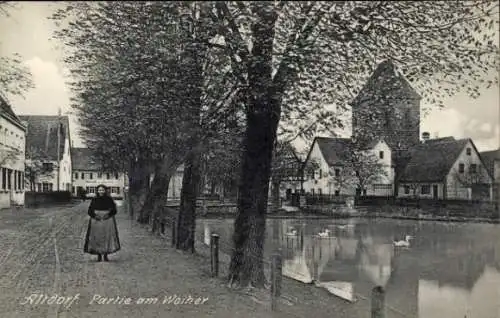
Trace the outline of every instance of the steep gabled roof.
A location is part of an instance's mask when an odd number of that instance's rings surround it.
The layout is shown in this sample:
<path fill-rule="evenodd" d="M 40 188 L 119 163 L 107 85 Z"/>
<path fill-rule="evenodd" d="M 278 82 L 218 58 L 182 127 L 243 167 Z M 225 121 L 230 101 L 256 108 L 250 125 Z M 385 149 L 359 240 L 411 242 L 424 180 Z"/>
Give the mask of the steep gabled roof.
<path fill-rule="evenodd" d="M 467 139 L 456 140 L 452 137 L 430 140 L 416 146 L 409 151 L 409 159 L 399 180 L 401 182 L 442 182 L 449 173 L 453 165 L 456 161 L 466 145 L 473 140 Z"/>
<path fill-rule="evenodd" d="M 0 94 L 0 109 L 1 113 L 7 117 L 9 119 L 18 125 L 19 125 L 23 126 L 21 121 L 12 109 L 6 98 Z"/>
<path fill-rule="evenodd" d="M 71 148 L 72 164 L 72 171 L 102 171 L 101 166 L 98 161 L 93 158 L 93 152 L 88 148 Z"/>
<path fill-rule="evenodd" d="M 370 77 L 351 104 L 351 105 L 356 106 L 363 100 L 374 100 L 374 96 L 377 96 L 381 98 L 389 98 L 395 95 L 400 98 L 402 93 L 406 98 L 413 99 L 421 99 L 421 97 L 411 85 L 401 72 L 397 68 L 392 61 L 387 60 L 380 63 Z"/>
<path fill-rule="evenodd" d="M 328 164 L 330 166 L 342 164 L 344 162 L 349 159 L 349 153 L 352 149 L 353 145 L 351 139 L 347 138 L 335 138 L 317 137 L 315 140 L 325 160 Z"/>
<path fill-rule="evenodd" d="M 355 145 L 352 139 L 348 138 L 316 137 L 313 142 L 306 159 L 304 163 L 308 161 L 313 148 L 315 144 L 317 144 L 322 155 L 325 160 L 329 166 L 336 166 L 343 165 L 345 162 L 350 160 L 353 149 L 363 150 L 363 151 L 372 149 L 380 142 L 384 141 L 381 139 L 377 139 L 362 147 Z"/>
<path fill-rule="evenodd" d="M 495 160 L 500 160 L 500 149 L 497 149 L 497 150 L 482 152 L 481 151 L 480 156 L 490 175 L 494 177 L 494 164 Z"/>
<path fill-rule="evenodd" d="M 19 117 L 20 120 L 26 123 L 27 127 L 26 142 L 26 151 L 27 157 L 31 158 L 39 156 L 43 156 L 46 160 L 56 161 L 58 157 L 57 143 L 58 125 L 60 130 L 60 137 L 59 158 L 62 159 L 66 138 L 70 141 L 69 128 L 69 120 L 68 116 L 46 116 L 24 115 Z"/>

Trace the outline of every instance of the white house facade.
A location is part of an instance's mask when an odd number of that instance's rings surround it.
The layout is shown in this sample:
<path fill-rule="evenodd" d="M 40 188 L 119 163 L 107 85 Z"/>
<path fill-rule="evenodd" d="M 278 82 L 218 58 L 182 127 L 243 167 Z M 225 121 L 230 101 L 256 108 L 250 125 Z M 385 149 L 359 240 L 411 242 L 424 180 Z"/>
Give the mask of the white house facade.
<path fill-rule="evenodd" d="M 0 119 L 0 168 L 1 172 L 0 177 L 0 208 L 6 208 L 15 205 L 24 205 L 25 195 L 25 181 L 24 177 L 25 165 L 25 154 L 26 128 L 12 110 L 11 107 L 4 98 L 0 95 L 0 108 L 1 112 Z"/>
<path fill-rule="evenodd" d="M 399 181 L 398 197 L 414 197 L 438 200 L 478 200 L 491 201 L 493 197 L 493 179 L 483 161 L 471 139 L 464 139 L 456 140 L 452 137 L 446 137 L 437 139 L 425 140 L 409 152 L 411 158 L 407 164 Z"/>
<path fill-rule="evenodd" d="M 126 185 L 126 174 L 122 172 L 109 172 L 103 171 L 102 166 L 96 161 L 93 158 L 91 149 L 86 148 L 72 148 L 73 161 L 72 159 L 73 166 L 72 170 L 73 174 L 71 192 L 73 197 L 80 197 L 83 190 L 86 197 L 95 197 L 97 190 L 97 186 L 103 184 L 109 188 L 110 194 L 113 198 L 118 199 L 123 198 L 125 185 Z"/>
<path fill-rule="evenodd" d="M 317 137 L 313 142 L 311 149 L 305 162 L 303 190 L 307 193 L 313 194 L 344 195 L 354 195 L 359 187 L 359 182 L 352 168 L 345 168 L 353 165 L 350 154 L 354 146 L 350 138 L 331 138 Z M 394 170 L 392 164 L 391 150 L 387 144 L 382 140 L 378 140 L 359 152 L 371 159 L 373 167 L 377 166 L 377 171 L 370 176 L 368 182 L 364 184 L 363 195 L 376 196 L 391 196 L 393 192 Z M 368 163 L 363 169 L 370 169 Z"/>
<path fill-rule="evenodd" d="M 31 115 L 27 116 L 19 116 L 27 128 L 26 141 L 26 164 L 33 167 L 38 166 L 42 168 L 35 168 L 34 178 L 32 186 L 34 191 L 39 192 L 66 191 L 71 191 L 72 181 L 71 144 L 69 126 L 69 118 L 66 116 L 38 116 Z"/>

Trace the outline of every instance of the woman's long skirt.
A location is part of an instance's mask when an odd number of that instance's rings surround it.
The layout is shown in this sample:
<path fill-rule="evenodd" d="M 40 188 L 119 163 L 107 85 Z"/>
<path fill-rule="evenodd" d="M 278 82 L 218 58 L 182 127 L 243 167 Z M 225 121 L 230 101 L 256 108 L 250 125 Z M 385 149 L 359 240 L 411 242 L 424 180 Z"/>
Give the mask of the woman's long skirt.
<path fill-rule="evenodd" d="M 96 220 L 92 218 L 89 221 L 84 247 L 84 252 L 91 254 L 110 254 L 116 252 L 121 249 L 115 217 L 114 216 L 105 220 Z M 107 214 L 108 212 L 95 211 L 97 215 L 103 216 Z"/>

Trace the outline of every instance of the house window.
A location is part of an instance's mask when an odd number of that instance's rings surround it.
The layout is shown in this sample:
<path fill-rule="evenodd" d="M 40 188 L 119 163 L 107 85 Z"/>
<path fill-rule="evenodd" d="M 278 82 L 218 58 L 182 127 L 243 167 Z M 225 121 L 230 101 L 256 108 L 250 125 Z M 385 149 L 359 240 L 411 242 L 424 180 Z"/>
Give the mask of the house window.
<path fill-rule="evenodd" d="M 467 147 L 469 148 L 466 148 L 466 153 L 469 157 L 471 154 L 471 148 Z"/>
<path fill-rule="evenodd" d="M 49 192 L 53 190 L 53 184 L 51 183 L 42 183 L 42 191 L 45 192 Z"/>
<path fill-rule="evenodd" d="M 6 189 L 7 179 L 7 173 L 6 168 L 2 168 L 2 189 L 4 190 Z"/>
<path fill-rule="evenodd" d="M 384 158 L 384 153 L 385 152 L 381 151 L 379 153 L 379 158 L 382 159 Z"/>
<path fill-rule="evenodd" d="M 409 194 L 410 192 L 410 187 L 406 185 L 405 187 L 404 185 L 404 192 L 405 194 Z"/>
<path fill-rule="evenodd" d="M 7 169 L 7 188 L 8 190 L 12 190 L 12 171 L 11 169 Z"/>
<path fill-rule="evenodd" d="M 102 178 L 102 173 L 99 172 L 97 175 L 97 178 L 100 179 Z"/>
<path fill-rule="evenodd" d="M 318 188 L 318 195 L 321 195 L 322 193 L 322 192 L 321 188 Z"/>
<path fill-rule="evenodd" d="M 115 179 L 119 180 L 117 179 L 119 179 L 119 174 L 117 173 L 115 173 Z M 119 188 L 118 187 L 118 189 L 119 189 Z"/>
<path fill-rule="evenodd" d="M 338 177 L 340 176 L 340 169 L 336 168 L 335 171 L 335 176 Z"/>
<path fill-rule="evenodd" d="M 459 173 L 464 173 L 465 167 L 466 166 L 462 163 L 460 163 L 459 166 Z"/>
<path fill-rule="evenodd" d="M 42 190 L 42 184 L 41 183 L 37 183 L 36 186 L 36 190 L 37 192 L 41 192 Z"/>
<path fill-rule="evenodd" d="M 106 179 L 109 180 L 111 178 L 110 173 L 107 173 L 106 175 Z"/>
<path fill-rule="evenodd" d="M 311 189 L 311 194 L 314 195 L 315 194 L 315 190 L 313 189 Z"/>
<path fill-rule="evenodd" d="M 430 185 L 422 185 L 421 188 L 421 194 L 426 195 L 430 194 Z"/>
<path fill-rule="evenodd" d="M 79 175 L 78 173 L 75 173 L 74 176 L 75 179 L 78 179 Z"/>
<path fill-rule="evenodd" d="M 93 178 L 93 173 L 89 173 L 89 179 L 92 180 Z"/>
<path fill-rule="evenodd" d="M 85 180 L 85 175 L 82 171 L 81 176 L 82 181 L 84 178 Z"/>
<path fill-rule="evenodd" d="M 470 173 L 477 173 L 477 164 L 471 164 L 470 167 Z"/>
<path fill-rule="evenodd" d="M 52 172 L 54 168 L 53 165 L 54 164 L 50 162 L 46 162 L 42 164 L 44 172 Z"/>

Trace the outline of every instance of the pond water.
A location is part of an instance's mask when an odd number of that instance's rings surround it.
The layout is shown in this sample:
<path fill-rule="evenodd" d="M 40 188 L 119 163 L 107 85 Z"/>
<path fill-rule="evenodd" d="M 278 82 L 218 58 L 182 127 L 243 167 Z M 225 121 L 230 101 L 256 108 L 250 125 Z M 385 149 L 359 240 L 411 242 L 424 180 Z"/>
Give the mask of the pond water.
<path fill-rule="evenodd" d="M 269 219 L 267 223 L 265 253 L 267 257 L 277 248 L 282 248 L 284 256 L 283 275 L 305 282 L 315 281 L 318 286 L 326 288 L 333 294 L 344 299 L 353 301 L 359 298 L 370 298 L 372 287 L 381 286 L 385 289 L 386 307 L 400 312 L 404 317 L 425 318 L 500 318 L 500 224 L 472 224 L 378 219 L 325 220 Z M 219 220 L 198 220 L 197 231 L 198 240 L 206 240 L 210 232 L 220 234 L 221 250 L 229 254 L 232 244 L 233 220 L 229 219 Z M 412 237 L 406 244 L 406 236 Z"/>

